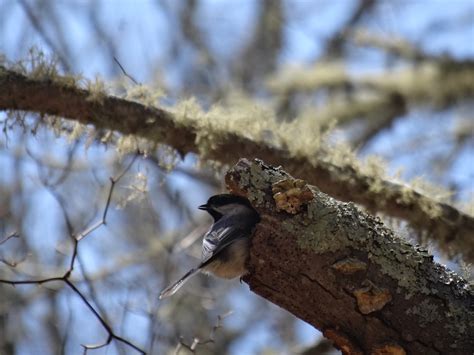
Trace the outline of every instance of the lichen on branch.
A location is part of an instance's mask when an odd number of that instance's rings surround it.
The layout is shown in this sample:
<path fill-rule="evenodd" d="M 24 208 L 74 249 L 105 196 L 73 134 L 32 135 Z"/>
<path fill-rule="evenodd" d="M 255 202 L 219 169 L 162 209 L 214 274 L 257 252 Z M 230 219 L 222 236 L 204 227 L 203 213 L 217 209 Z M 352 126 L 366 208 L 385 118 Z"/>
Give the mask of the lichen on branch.
<path fill-rule="evenodd" d="M 425 232 L 448 256 L 460 255 L 468 262 L 474 261 L 474 218 L 449 205 L 427 196 L 405 185 L 392 182 L 377 169 L 360 163 L 353 153 L 342 148 L 330 149 L 321 144 L 324 134 L 324 128 L 311 125 L 309 119 L 297 124 L 281 125 L 279 129 L 268 117 L 269 112 L 256 109 L 239 113 L 242 100 L 235 107 L 233 116 L 231 110 L 215 107 L 206 113 L 192 101 L 175 107 L 175 113 L 148 103 L 143 104 L 107 94 L 93 93 L 70 82 L 64 83 L 56 73 L 49 78 L 43 70 L 40 77 L 26 75 L 0 66 L 0 110 L 14 111 L 29 111 L 73 120 L 87 126 L 93 126 L 96 132 L 104 132 L 108 138 L 110 132 L 117 132 L 126 137 L 144 138 L 155 145 L 163 144 L 171 147 L 181 155 L 191 152 L 198 153 L 203 158 L 226 164 L 233 164 L 242 156 L 261 158 L 274 165 L 282 165 L 289 172 L 317 186 L 322 191 L 340 200 L 354 202 L 364 206 L 369 210 L 381 212 L 386 215 L 406 220 L 421 233 Z M 317 137 L 311 145 L 306 142 Z M 136 145 L 127 144 L 128 149 Z M 307 132 L 302 136 L 298 131 Z"/>

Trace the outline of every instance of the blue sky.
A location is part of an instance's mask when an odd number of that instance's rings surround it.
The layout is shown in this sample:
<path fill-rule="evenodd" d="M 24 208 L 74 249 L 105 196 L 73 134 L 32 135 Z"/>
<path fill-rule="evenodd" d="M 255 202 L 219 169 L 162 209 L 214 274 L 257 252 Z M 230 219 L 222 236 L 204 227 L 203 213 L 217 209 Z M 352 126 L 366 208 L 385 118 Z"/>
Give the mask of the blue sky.
<path fill-rule="evenodd" d="M 149 83 L 159 73 L 171 88 L 181 80 L 181 63 L 172 63 L 167 56 L 175 24 L 161 12 L 155 1 L 108 0 L 95 2 L 94 8 L 99 22 L 107 29 L 106 37 L 112 40 L 117 46 L 117 57 L 130 74 L 140 82 Z M 461 58 L 474 58 L 474 2 L 467 0 L 439 1 L 433 0 L 405 1 L 395 2 L 386 0 L 379 9 L 381 15 L 367 25 L 380 35 L 399 36 L 420 44 L 426 50 L 433 53 L 446 53 Z M 345 18 L 356 2 L 347 0 L 313 2 L 300 0 L 285 3 L 290 15 L 285 26 L 285 50 L 279 59 L 282 64 L 310 63 L 322 52 L 321 40 L 329 37 Z M 57 1 L 55 7 L 63 29 L 62 34 L 71 54 L 73 70 L 89 78 L 100 77 L 111 79 L 119 73 L 105 49 L 107 42 L 96 39 L 92 30 L 88 11 L 91 1 Z M 216 55 L 229 59 L 252 32 L 248 30 L 255 18 L 255 2 L 251 0 L 207 0 L 201 2 L 200 16 L 203 31 L 209 35 L 210 46 Z M 0 1 L 0 34 L 0 52 L 13 62 L 23 57 L 32 45 L 51 53 L 46 40 L 35 31 L 19 3 L 13 0 Z M 32 202 L 37 206 L 38 214 L 45 209 L 52 212 L 38 223 L 37 215 L 32 215 L 32 233 L 35 237 L 33 243 L 47 243 L 54 247 L 60 237 L 54 229 L 61 215 L 54 208 L 55 203 L 48 194 L 40 189 L 32 195 Z M 371 151 L 389 155 L 393 150 L 391 144 L 421 126 L 427 125 L 427 113 L 421 111 L 399 122 L 389 131 L 381 135 L 371 144 Z M 242 341 L 235 345 L 234 353 L 253 353 L 272 340 L 271 326 L 262 322 Z M 385 67 L 384 57 L 375 51 L 366 49 L 348 64 L 352 72 L 361 73 L 379 70 Z M 464 185 L 472 184 L 474 173 L 471 150 L 462 153 L 452 173 L 453 179 Z M 417 159 L 428 159 L 422 154 L 420 158 L 404 157 L 392 159 L 390 169 L 395 172 L 401 165 L 406 168 L 408 178 L 424 172 L 417 168 Z M 245 308 L 253 294 L 249 295 L 246 285 L 238 286 L 234 301 L 237 310 Z M 91 248 L 85 247 L 83 255 L 91 269 L 102 267 L 100 257 L 92 243 Z M 317 335 L 313 328 L 300 321 L 298 328 L 302 343 L 311 344 Z M 184 191 L 194 183 L 176 173 L 169 178 L 173 190 Z M 133 321 L 128 324 L 129 334 L 140 339 L 141 328 L 146 326 L 146 320 L 133 315 Z M 470 23 L 470 32 L 461 26 L 443 30 L 443 19 L 460 18 Z M 12 162 L 5 155 L 5 138 L 0 135 L 0 171 L 8 171 Z M 189 205 L 197 205 L 206 199 L 207 190 L 201 190 L 189 198 Z M 102 149 L 91 148 L 88 154 L 91 161 L 105 158 L 106 154 Z M 45 27 L 46 37 L 56 38 L 56 28 L 51 23 Z M 67 142 L 59 137 L 50 144 L 60 151 Z M 429 35 L 433 18 L 439 20 L 436 35 Z M 36 174 L 34 167 L 25 167 L 25 179 Z M 305 16 L 305 9 L 320 6 L 311 16 Z M 90 318 L 77 320 L 86 329 Z M 22 355 L 35 352 L 26 344 Z M 114 348 L 109 348 L 101 353 L 114 354 Z M 234 314 L 228 323 L 234 319 L 238 322 L 240 314 Z M 35 312 L 41 313 L 41 303 L 37 303 Z M 192 164 L 194 159 L 189 156 L 184 164 Z M 38 188 L 33 179 L 31 188 Z M 113 239 L 105 238 L 107 243 L 113 243 Z M 170 1 L 168 6 L 180 6 Z M 9 179 L 8 172 L 1 179 Z M 35 148 L 34 140 L 30 145 Z M 69 302 L 65 296 L 64 303 Z"/>

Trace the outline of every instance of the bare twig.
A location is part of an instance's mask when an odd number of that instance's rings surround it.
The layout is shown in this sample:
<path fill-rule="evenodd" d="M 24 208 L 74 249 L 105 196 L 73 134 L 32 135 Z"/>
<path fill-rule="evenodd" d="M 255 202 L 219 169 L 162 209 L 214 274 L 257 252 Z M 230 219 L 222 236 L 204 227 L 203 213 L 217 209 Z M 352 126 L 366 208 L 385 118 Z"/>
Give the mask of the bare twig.
<path fill-rule="evenodd" d="M 106 225 L 106 219 L 108 212 L 111 200 L 112 194 L 114 190 L 116 184 L 130 168 L 138 156 L 139 155 L 135 155 L 128 165 L 123 171 L 122 173 L 115 177 L 111 177 L 110 180 L 111 183 L 109 192 L 107 198 L 106 204 L 103 212 L 101 220 L 98 221 L 89 227 L 84 231 L 80 233 L 76 236 L 77 241 L 80 241 L 88 235 L 103 225 Z"/>
<path fill-rule="evenodd" d="M 0 241 L 0 245 L 4 244 L 5 243 L 9 240 L 13 238 L 19 238 L 20 236 L 16 231 L 12 233 L 5 237 L 1 240 Z"/>
<path fill-rule="evenodd" d="M 352 13 L 342 25 L 327 41 L 325 51 L 325 57 L 338 57 L 341 55 L 344 45 L 347 40 L 347 34 L 351 32 L 361 20 L 373 11 L 377 4 L 376 0 L 360 0 L 357 5 L 354 9 Z"/>
<path fill-rule="evenodd" d="M 113 58 L 114 60 L 117 64 L 125 76 L 130 79 L 133 83 L 137 85 L 141 85 L 142 84 L 137 81 L 130 75 L 126 72 L 124 68 L 115 56 Z"/>
<path fill-rule="evenodd" d="M 40 18 L 36 13 L 39 9 L 32 8 L 27 0 L 20 0 L 20 3 L 27 17 L 39 35 L 44 41 L 46 44 L 57 57 L 59 61 L 66 71 L 71 71 L 71 66 L 66 58 L 71 58 L 71 55 L 66 55 L 61 51 L 57 47 L 52 38 L 48 35 Z M 58 35 L 60 32 L 58 30 Z"/>
<path fill-rule="evenodd" d="M 14 268 L 20 264 L 21 263 L 25 261 L 27 257 L 27 255 L 24 255 L 22 259 L 18 260 L 14 260 L 10 261 L 11 260 L 7 260 L 4 258 L 0 258 L 0 262 L 3 263 L 8 266 L 12 268 Z"/>
<path fill-rule="evenodd" d="M 37 165 L 38 173 L 43 184 L 46 188 L 50 188 L 62 184 L 69 176 L 72 170 L 74 163 L 74 155 L 77 150 L 79 146 L 79 141 L 77 140 L 72 143 L 72 147 L 68 149 L 67 156 L 67 161 L 65 165 L 60 168 L 61 174 L 52 182 L 49 181 L 42 170 L 43 167 L 47 166 L 50 170 L 50 174 L 52 169 L 39 157 L 30 149 L 27 146 L 25 149 L 28 156 L 35 161 Z"/>
<path fill-rule="evenodd" d="M 105 318 L 96 310 L 86 297 L 75 285 L 70 279 L 72 273 L 74 269 L 75 262 L 78 257 L 78 250 L 79 242 L 88 235 L 101 226 L 106 224 L 106 219 L 115 185 L 131 167 L 137 157 L 135 155 L 132 160 L 120 174 L 110 178 L 111 183 L 101 220 L 76 236 L 72 234 L 72 226 L 64 208 L 63 202 L 59 195 L 54 194 L 57 200 L 62 206 L 69 234 L 73 242 L 73 250 L 70 258 L 69 267 L 62 276 L 51 277 L 39 279 L 21 280 L 16 280 L 0 279 L 0 283 L 15 285 L 35 284 L 40 285 L 52 282 L 63 282 L 78 296 L 99 322 L 109 335 L 103 343 L 94 345 L 82 345 L 85 353 L 89 349 L 96 349 L 108 346 L 113 339 L 127 345 L 143 355 L 147 353 L 128 340 L 116 334 Z"/>
<path fill-rule="evenodd" d="M 175 355 L 178 355 L 181 348 L 185 348 L 193 353 L 196 353 L 197 347 L 200 345 L 204 345 L 215 342 L 215 336 L 218 329 L 222 327 L 222 320 L 231 315 L 234 312 L 231 310 L 222 315 L 218 315 L 216 323 L 211 330 L 208 339 L 202 340 L 201 341 L 198 337 L 194 337 L 190 346 L 184 341 L 184 337 L 180 336 L 179 341 L 175 350 Z"/>

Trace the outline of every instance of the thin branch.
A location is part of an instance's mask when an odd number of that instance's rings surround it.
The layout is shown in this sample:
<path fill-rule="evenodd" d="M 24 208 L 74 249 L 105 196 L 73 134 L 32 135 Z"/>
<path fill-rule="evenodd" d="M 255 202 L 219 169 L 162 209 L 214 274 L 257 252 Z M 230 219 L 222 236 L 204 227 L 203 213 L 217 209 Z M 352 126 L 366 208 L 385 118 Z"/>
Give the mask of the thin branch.
<path fill-rule="evenodd" d="M 75 238 L 72 232 L 72 226 L 69 218 L 66 212 L 63 199 L 52 188 L 50 190 L 62 208 L 69 234 L 73 242 L 73 249 L 68 268 L 62 276 L 51 277 L 47 278 L 27 280 L 16 280 L 0 279 L 0 283 L 9 284 L 13 286 L 18 285 L 34 284 L 41 285 L 45 283 L 56 282 L 63 282 L 78 296 L 99 322 L 109 335 L 103 343 L 95 345 L 82 345 L 85 352 L 90 349 L 96 349 L 108 346 L 113 339 L 125 344 L 142 354 L 147 353 L 128 340 L 116 334 L 106 320 L 93 306 L 86 297 L 74 284 L 70 279 L 72 273 L 74 269 L 75 262 L 78 256 L 78 252 L 79 242 L 94 230 L 101 226 L 106 224 L 106 219 L 115 185 L 131 167 L 137 157 L 136 154 L 123 171 L 114 177 L 110 178 L 111 183 L 101 220 L 93 226 L 94 228 L 89 227 L 84 231 L 80 233 Z"/>
<path fill-rule="evenodd" d="M 62 184 L 69 176 L 72 171 L 72 168 L 74 164 L 74 155 L 77 150 L 79 146 L 79 141 L 77 140 L 72 143 L 72 147 L 69 148 L 67 154 L 67 161 L 66 165 L 59 168 L 60 172 L 59 176 L 53 182 L 49 182 L 50 178 L 45 175 L 42 168 L 48 168 L 50 174 L 53 169 L 45 162 L 39 157 L 28 147 L 24 148 L 27 154 L 37 165 L 38 174 L 43 185 L 47 188 L 55 187 Z"/>
<path fill-rule="evenodd" d="M 101 316 L 88 301 L 85 297 L 70 280 L 66 279 L 64 281 L 82 300 L 99 321 L 104 328 L 109 334 L 107 340 L 103 344 L 93 345 L 83 345 L 84 348 L 89 349 L 96 349 L 104 347 L 108 345 L 114 339 L 123 343 L 131 347 L 141 354 L 147 354 L 142 350 L 140 348 L 124 338 L 115 334 L 113 330 L 110 326 Z"/>
<path fill-rule="evenodd" d="M 71 71 L 71 66 L 63 52 L 58 49 L 56 45 L 47 33 L 41 20 L 35 13 L 39 9 L 34 9 L 29 5 L 28 1 L 20 0 L 20 3 L 27 17 L 41 38 L 43 39 L 46 44 L 57 57 L 59 61 L 66 71 Z M 59 34 L 61 31 L 56 32 Z M 67 57 L 72 57 L 68 55 Z"/>
<path fill-rule="evenodd" d="M 20 238 L 20 236 L 16 231 L 12 233 L 5 237 L 1 240 L 0 241 L 0 245 L 4 244 L 5 243 L 9 240 L 13 238 Z"/>
<path fill-rule="evenodd" d="M 57 281 L 64 281 L 65 279 L 65 275 L 63 276 L 55 277 L 39 279 L 37 280 L 16 280 L 0 279 L 0 283 L 3 283 L 13 285 L 11 286 L 17 285 L 36 284 L 40 285 L 44 283 L 47 283 Z"/>
<path fill-rule="evenodd" d="M 130 79 L 133 83 L 137 85 L 141 85 L 142 84 L 137 81 L 131 76 L 126 72 L 124 68 L 115 56 L 113 58 L 114 60 L 117 64 L 125 76 Z"/>
<path fill-rule="evenodd" d="M 357 5 L 354 9 L 352 13 L 342 25 L 328 40 L 325 46 L 324 55 L 329 58 L 334 57 L 340 57 L 342 53 L 344 44 L 347 42 L 347 34 L 354 30 L 354 29 L 358 23 L 373 11 L 377 4 L 376 0 L 360 0 Z"/>
<path fill-rule="evenodd" d="M 441 56 L 431 55 L 423 51 L 420 47 L 413 45 L 402 38 L 398 38 L 391 36 L 381 36 L 365 31 L 360 30 L 354 32 L 349 39 L 355 42 L 356 45 L 361 46 L 377 48 L 395 56 L 403 58 L 410 61 L 418 62 L 432 60 L 432 61 L 453 60 L 445 55 Z"/>
<path fill-rule="evenodd" d="M 216 342 L 215 341 L 215 337 L 217 330 L 221 328 L 223 319 L 231 315 L 234 311 L 229 311 L 222 315 L 218 315 L 216 323 L 211 330 L 208 339 L 202 340 L 201 341 L 198 337 L 194 337 L 190 346 L 184 341 L 184 337 L 180 336 L 179 341 L 175 350 L 175 355 L 179 354 L 181 348 L 185 348 L 194 354 L 196 351 L 198 346 Z"/>
<path fill-rule="evenodd" d="M 130 168 L 138 157 L 138 155 L 134 155 L 127 167 L 119 174 L 115 177 L 110 177 L 110 187 L 101 220 L 98 221 L 92 225 L 84 231 L 78 234 L 76 238 L 78 242 L 85 238 L 88 235 L 103 225 L 106 225 L 107 222 L 106 219 L 109 209 L 113 192 L 116 184 Z"/>

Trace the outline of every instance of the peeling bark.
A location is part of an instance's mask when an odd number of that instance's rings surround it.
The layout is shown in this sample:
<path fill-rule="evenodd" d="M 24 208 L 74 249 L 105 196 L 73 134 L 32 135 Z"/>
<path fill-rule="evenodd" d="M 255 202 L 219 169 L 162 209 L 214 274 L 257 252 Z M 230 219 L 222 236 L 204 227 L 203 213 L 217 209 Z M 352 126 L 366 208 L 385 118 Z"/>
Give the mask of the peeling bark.
<path fill-rule="evenodd" d="M 346 354 L 471 354 L 474 350 L 474 294 L 472 288 L 460 277 L 433 261 L 433 257 L 424 250 L 413 246 L 397 236 L 378 219 L 361 211 L 351 203 L 338 202 L 315 188 L 294 179 L 280 168 L 273 168 L 258 160 L 252 162 L 243 159 L 226 174 L 226 182 L 230 192 L 248 197 L 261 216 L 262 220 L 253 236 L 248 266 L 250 271 L 244 278 L 254 292 L 285 309 L 319 329 Z M 308 199 L 308 191 L 312 192 L 312 199 Z"/>

